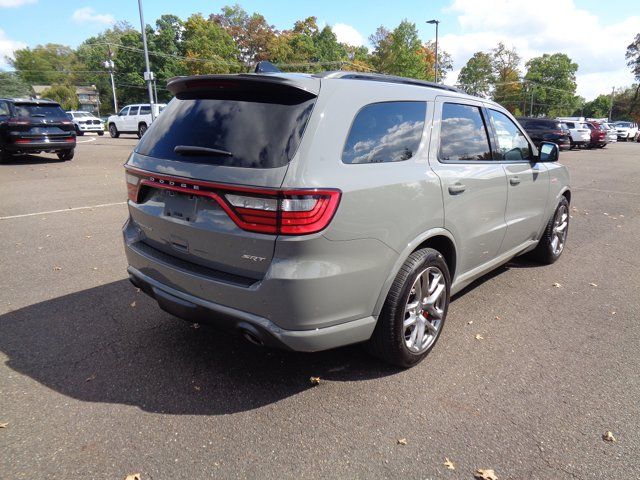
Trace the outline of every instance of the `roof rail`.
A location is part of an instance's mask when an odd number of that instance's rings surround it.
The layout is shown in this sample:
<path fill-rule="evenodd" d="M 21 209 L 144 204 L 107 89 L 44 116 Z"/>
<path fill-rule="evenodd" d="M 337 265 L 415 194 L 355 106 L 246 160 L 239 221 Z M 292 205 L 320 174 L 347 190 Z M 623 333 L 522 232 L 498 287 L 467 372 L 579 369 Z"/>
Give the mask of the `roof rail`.
<path fill-rule="evenodd" d="M 432 82 L 409 78 L 397 76 L 374 73 L 368 73 L 345 71 L 328 71 L 313 75 L 322 78 L 333 78 L 348 79 L 363 80 L 402 84 L 409 85 L 436 88 L 448 91 L 460 93 L 466 93 L 454 87 Z"/>

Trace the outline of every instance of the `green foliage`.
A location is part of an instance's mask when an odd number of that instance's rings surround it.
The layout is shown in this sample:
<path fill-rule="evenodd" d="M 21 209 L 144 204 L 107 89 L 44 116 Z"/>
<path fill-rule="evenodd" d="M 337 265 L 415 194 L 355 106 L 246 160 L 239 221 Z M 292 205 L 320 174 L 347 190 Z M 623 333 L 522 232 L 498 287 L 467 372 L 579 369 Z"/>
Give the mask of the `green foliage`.
<path fill-rule="evenodd" d="M 552 117 L 570 114 L 574 108 L 574 99 L 576 88 L 576 74 L 578 67 L 566 54 L 560 53 L 546 54 L 531 59 L 526 63 L 527 71 L 525 78 L 531 84 L 527 85 L 533 90 L 534 98 L 533 111 L 534 115 L 545 114 Z"/>
<path fill-rule="evenodd" d="M 609 116 L 609 111 L 611 106 L 612 98 L 610 94 L 608 95 L 600 95 L 595 99 L 589 102 L 585 102 L 581 110 L 583 116 L 590 118 L 604 118 Z"/>
<path fill-rule="evenodd" d="M 515 49 L 509 49 L 500 41 L 498 46 L 492 50 L 491 55 L 492 59 L 491 63 L 493 72 L 493 90 L 492 94 L 493 100 L 507 108 L 510 112 L 515 113 L 521 104 L 523 97 L 523 88 L 520 79 L 520 73 L 519 68 L 520 58 Z"/>
<path fill-rule="evenodd" d="M 492 58 L 488 53 L 482 52 L 476 52 L 461 70 L 458 76 L 458 87 L 471 95 L 483 97 L 488 97 L 490 93 L 493 80 Z"/>
<path fill-rule="evenodd" d="M 9 98 L 28 97 L 31 92 L 30 86 L 19 76 L 13 73 L 7 72 L 0 72 L 0 97 Z"/>
<path fill-rule="evenodd" d="M 226 30 L 214 21 L 205 19 L 201 14 L 194 14 L 184 23 L 183 48 L 188 61 L 187 68 L 190 74 L 214 74 L 239 72 L 243 70 L 237 59 L 239 55 L 239 51 L 233 39 Z"/>
<path fill-rule="evenodd" d="M 627 59 L 628 65 L 631 69 L 634 75 L 636 80 L 640 82 L 640 32 L 635 37 L 631 44 L 628 45 L 625 57 Z"/>
<path fill-rule="evenodd" d="M 79 61 L 74 50 L 67 46 L 56 44 L 37 45 L 34 49 L 28 48 L 16 50 L 13 59 L 9 58 L 9 63 L 14 69 L 18 71 L 22 79 L 27 83 L 32 85 L 37 84 L 45 85 L 65 81 L 73 81 L 73 71 L 82 70 L 83 66 Z"/>
<path fill-rule="evenodd" d="M 273 40 L 276 34 L 273 26 L 269 25 L 264 17 L 256 12 L 250 15 L 237 4 L 235 5 L 222 7 L 222 14 L 216 14 L 209 16 L 210 20 L 218 24 L 227 31 L 233 39 L 237 46 L 239 54 L 237 60 L 242 63 L 254 63 L 263 60 L 269 60 L 269 45 Z"/>
<path fill-rule="evenodd" d="M 78 97 L 76 93 L 75 88 L 67 85 L 60 84 L 56 84 L 43 91 L 41 97 L 58 102 L 64 110 L 74 110 L 78 108 Z"/>

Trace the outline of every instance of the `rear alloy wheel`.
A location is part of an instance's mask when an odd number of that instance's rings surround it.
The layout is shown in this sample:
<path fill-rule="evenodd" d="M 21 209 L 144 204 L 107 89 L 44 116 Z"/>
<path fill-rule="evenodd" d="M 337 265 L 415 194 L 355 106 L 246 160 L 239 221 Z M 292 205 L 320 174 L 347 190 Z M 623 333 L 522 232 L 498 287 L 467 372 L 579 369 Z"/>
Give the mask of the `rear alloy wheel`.
<path fill-rule="evenodd" d="M 548 264 L 554 263 L 560 256 L 564 249 L 568 233 L 569 223 L 569 202 L 563 195 L 552 217 L 549 221 L 541 239 L 540 240 L 537 247 L 531 252 L 532 256 L 541 263 Z"/>
<path fill-rule="evenodd" d="M 115 124 L 110 124 L 109 127 L 109 132 L 111 137 L 114 138 L 118 138 L 120 134 L 119 133 Z"/>
<path fill-rule="evenodd" d="M 373 354 L 392 364 L 405 368 L 415 365 L 425 358 L 436 342 L 442 330 L 448 309 L 450 289 L 450 277 L 447 265 L 442 255 L 435 250 L 428 248 L 414 252 L 404 264 L 391 287 L 369 345 Z"/>
<path fill-rule="evenodd" d="M 148 127 L 147 126 L 145 123 L 141 123 L 138 128 L 138 138 L 142 138 L 142 137 L 145 133 L 146 132 Z"/>
<path fill-rule="evenodd" d="M 67 161 L 73 159 L 74 155 L 74 149 L 69 149 L 71 150 L 66 150 L 56 154 L 61 161 Z"/>

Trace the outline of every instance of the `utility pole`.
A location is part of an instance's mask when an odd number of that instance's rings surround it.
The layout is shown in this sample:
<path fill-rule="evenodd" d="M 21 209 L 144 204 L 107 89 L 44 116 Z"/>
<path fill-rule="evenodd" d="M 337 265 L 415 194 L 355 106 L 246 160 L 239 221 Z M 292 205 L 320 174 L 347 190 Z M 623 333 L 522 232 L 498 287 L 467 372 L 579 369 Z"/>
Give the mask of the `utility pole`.
<path fill-rule="evenodd" d="M 615 87 L 612 87 L 612 91 L 611 96 L 610 106 L 608 118 L 608 121 L 611 122 L 612 118 L 612 112 L 614 99 L 615 91 Z"/>
<path fill-rule="evenodd" d="M 435 79 L 435 83 L 438 83 L 438 28 L 440 21 L 436 19 L 433 19 L 426 22 L 428 24 L 435 24 L 436 28 L 435 50 L 435 73 L 434 77 Z"/>
<path fill-rule="evenodd" d="M 154 99 L 153 92 L 153 88 L 152 83 L 154 79 L 153 72 L 151 72 L 150 67 L 147 43 L 146 30 L 144 21 L 142 4 L 142 0 L 138 0 L 140 20 L 141 24 L 141 29 L 143 41 L 143 45 L 145 60 L 146 70 L 144 73 L 144 78 L 147 84 L 148 91 L 151 110 L 151 114 L 152 122 L 155 118 Z"/>
<path fill-rule="evenodd" d="M 109 44 L 108 51 L 109 59 L 102 64 L 109 70 L 109 71 L 112 90 L 114 110 L 114 114 L 118 114 L 118 108 L 117 103 L 116 92 L 113 74 L 114 64 L 112 59 L 113 55 L 110 45 Z"/>
<path fill-rule="evenodd" d="M 530 115 L 528 116 L 532 117 L 533 116 L 533 112 L 534 94 L 534 90 L 532 87 L 531 94 L 530 111 Z"/>

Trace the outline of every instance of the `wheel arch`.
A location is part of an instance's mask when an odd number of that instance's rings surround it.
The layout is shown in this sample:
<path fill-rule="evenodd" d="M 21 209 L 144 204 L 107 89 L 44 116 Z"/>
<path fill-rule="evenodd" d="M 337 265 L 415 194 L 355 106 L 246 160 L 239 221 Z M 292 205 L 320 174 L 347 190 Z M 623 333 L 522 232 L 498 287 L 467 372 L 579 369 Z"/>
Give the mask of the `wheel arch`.
<path fill-rule="evenodd" d="M 408 244 L 406 248 L 402 251 L 395 263 L 392 270 L 384 283 L 380 293 L 373 312 L 373 316 L 376 317 L 380 314 L 390 288 L 400 269 L 410 255 L 417 250 L 425 248 L 432 248 L 439 251 L 442 254 L 449 269 L 452 284 L 455 278 L 457 263 L 457 248 L 455 240 L 451 232 L 443 228 L 438 228 L 427 231 Z"/>

